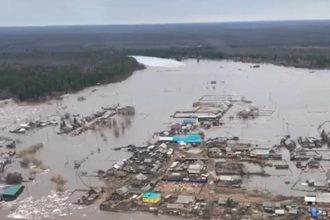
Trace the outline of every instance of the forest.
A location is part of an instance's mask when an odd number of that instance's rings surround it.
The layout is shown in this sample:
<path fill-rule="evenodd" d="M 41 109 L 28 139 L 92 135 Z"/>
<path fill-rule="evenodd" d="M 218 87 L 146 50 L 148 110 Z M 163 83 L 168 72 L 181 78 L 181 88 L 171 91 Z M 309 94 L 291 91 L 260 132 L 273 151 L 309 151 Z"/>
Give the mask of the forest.
<path fill-rule="evenodd" d="M 116 82 L 123 80 L 130 76 L 133 71 L 144 68 L 143 66 L 137 63 L 135 59 L 118 53 L 102 53 L 102 59 L 98 58 L 95 62 L 66 65 L 44 65 L 32 64 L 26 65 L 18 64 L 2 65 L 0 69 L 0 93 L 2 99 L 6 98 L 13 97 L 21 101 L 32 101 L 41 100 L 48 96 L 77 91 L 86 87 L 98 84 Z M 86 56 L 89 52 L 79 53 L 80 57 Z M 60 60 L 60 56 L 52 55 L 54 60 Z"/>

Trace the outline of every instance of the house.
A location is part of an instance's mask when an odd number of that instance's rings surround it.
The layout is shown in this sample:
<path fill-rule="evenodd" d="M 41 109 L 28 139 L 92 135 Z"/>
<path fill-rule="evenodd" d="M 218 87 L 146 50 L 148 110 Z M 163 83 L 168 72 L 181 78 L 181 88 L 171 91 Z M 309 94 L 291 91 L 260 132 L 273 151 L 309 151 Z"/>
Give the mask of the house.
<path fill-rule="evenodd" d="M 189 165 L 188 170 L 187 170 L 189 174 L 200 174 L 204 166 L 204 163 L 202 161 L 198 160 L 198 161 L 195 162 L 197 163 L 191 164 Z"/>
<path fill-rule="evenodd" d="M 200 134 L 188 134 L 186 135 L 177 135 L 173 136 L 173 141 L 174 141 L 178 143 L 191 143 L 200 144 L 202 142 L 202 138 Z"/>
<path fill-rule="evenodd" d="M 321 194 L 317 194 L 316 197 L 316 203 L 319 205 L 329 205 L 330 203 L 330 193 L 319 193 Z"/>
<path fill-rule="evenodd" d="M 330 203 L 330 193 L 320 193 L 316 195 L 306 195 L 304 198 L 304 202 L 308 205 L 316 205 L 314 204 L 321 205 L 329 205 Z"/>
<path fill-rule="evenodd" d="M 141 173 L 140 173 L 136 175 L 135 178 L 140 181 L 144 181 L 148 179 L 147 176 L 146 176 Z"/>
<path fill-rule="evenodd" d="M 195 199 L 195 197 L 194 196 L 180 195 L 179 195 L 176 202 L 178 204 L 190 204 L 194 203 Z"/>
<path fill-rule="evenodd" d="M 299 211 L 298 212 L 298 208 L 294 207 L 290 207 L 292 208 L 289 208 L 288 213 L 291 215 L 298 215 Z"/>
<path fill-rule="evenodd" d="M 211 121 L 215 121 L 216 120 L 220 117 L 221 117 L 221 113 L 217 114 L 219 115 L 211 114 L 205 115 L 201 115 L 197 116 L 199 122 Z"/>
<path fill-rule="evenodd" d="M 270 150 L 267 148 L 256 148 L 250 151 L 250 155 L 251 157 L 264 158 L 269 158 L 270 154 Z"/>
<path fill-rule="evenodd" d="M 149 203 L 154 204 L 159 203 L 161 199 L 161 195 L 158 193 L 151 192 L 147 192 L 143 194 L 143 202 L 145 203 Z"/>
<path fill-rule="evenodd" d="M 264 202 L 262 206 L 263 206 L 263 209 L 267 212 L 274 213 L 276 209 L 277 210 L 281 208 L 281 204 L 276 202 Z"/>

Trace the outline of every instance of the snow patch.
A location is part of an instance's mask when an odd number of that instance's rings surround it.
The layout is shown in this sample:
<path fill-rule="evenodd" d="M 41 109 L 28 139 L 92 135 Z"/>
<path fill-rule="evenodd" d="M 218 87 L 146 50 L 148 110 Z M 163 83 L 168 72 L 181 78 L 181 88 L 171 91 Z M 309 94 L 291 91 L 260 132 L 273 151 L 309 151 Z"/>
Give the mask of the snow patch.
<path fill-rule="evenodd" d="M 144 65 L 148 67 L 169 67 L 167 68 L 181 67 L 185 65 L 181 62 L 175 60 L 162 58 L 155 57 L 141 56 L 130 56 L 137 60 L 139 63 Z"/>

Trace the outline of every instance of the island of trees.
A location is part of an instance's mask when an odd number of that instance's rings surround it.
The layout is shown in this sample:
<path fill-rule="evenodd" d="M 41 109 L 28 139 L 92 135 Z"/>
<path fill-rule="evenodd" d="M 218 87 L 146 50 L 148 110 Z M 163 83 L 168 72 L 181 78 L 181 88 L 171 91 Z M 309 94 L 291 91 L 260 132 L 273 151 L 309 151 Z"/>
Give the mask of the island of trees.
<path fill-rule="evenodd" d="M 54 52 L 50 53 L 40 52 L 32 51 L 34 52 L 15 53 L 15 57 L 11 57 L 11 54 L 2 54 L 2 63 L 0 66 L 0 94 L 2 99 L 13 97 L 21 101 L 35 101 L 42 100 L 48 96 L 57 95 L 65 93 L 77 91 L 86 87 L 98 84 L 116 82 L 123 80 L 130 76 L 133 71 L 144 68 L 135 59 L 114 51 L 80 52 L 62 52 L 58 53 Z"/>

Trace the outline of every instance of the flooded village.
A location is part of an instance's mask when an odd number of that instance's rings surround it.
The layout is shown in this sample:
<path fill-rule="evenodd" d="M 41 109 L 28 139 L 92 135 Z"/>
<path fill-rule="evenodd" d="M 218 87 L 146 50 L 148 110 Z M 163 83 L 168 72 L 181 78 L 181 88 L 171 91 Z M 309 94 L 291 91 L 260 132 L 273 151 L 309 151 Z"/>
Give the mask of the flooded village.
<path fill-rule="evenodd" d="M 117 217 L 121 219 L 163 219 L 186 218 L 215 219 L 326 219 L 330 217 L 330 148 L 329 103 L 320 100 L 330 92 L 327 86 L 330 80 L 329 71 L 314 71 L 263 64 L 258 65 L 228 61 L 203 61 L 188 60 L 181 62 L 167 60 L 165 66 L 142 62 L 144 57 L 136 57 L 138 61 L 147 65 L 147 69 L 137 71 L 128 79 L 122 82 L 89 88 L 75 94 L 68 94 L 54 100 L 39 104 L 19 104 L 9 101 L 2 101 L 0 113 L 1 132 L 0 143 L 0 215 L 1 219 L 10 218 L 39 219 L 55 218 L 72 219 L 90 218 L 105 219 Z"/>

